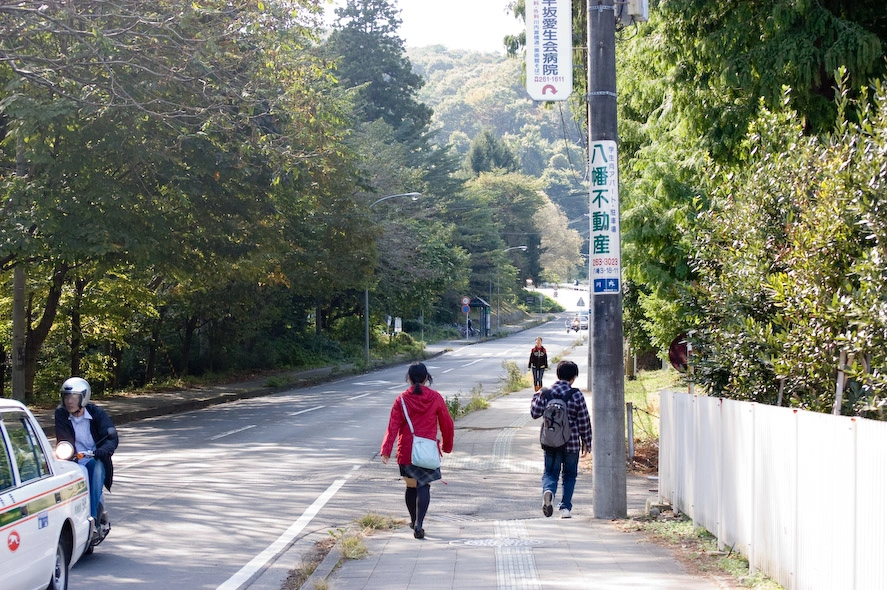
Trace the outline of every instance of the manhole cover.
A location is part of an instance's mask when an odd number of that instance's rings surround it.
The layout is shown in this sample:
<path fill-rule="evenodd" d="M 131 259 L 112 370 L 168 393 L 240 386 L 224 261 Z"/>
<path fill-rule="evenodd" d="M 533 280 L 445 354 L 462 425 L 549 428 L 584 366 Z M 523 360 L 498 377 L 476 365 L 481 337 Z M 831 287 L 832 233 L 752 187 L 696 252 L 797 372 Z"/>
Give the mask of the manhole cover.
<path fill-rule="evenodd" d="M 498 547 L 516 547 L 537 546 L 543 544 L 542 540 L 529 539 L 509 538 L 470 539 L 462 539 L 453 541 L 449 544 L 457 544 L 469 546 Z"/>

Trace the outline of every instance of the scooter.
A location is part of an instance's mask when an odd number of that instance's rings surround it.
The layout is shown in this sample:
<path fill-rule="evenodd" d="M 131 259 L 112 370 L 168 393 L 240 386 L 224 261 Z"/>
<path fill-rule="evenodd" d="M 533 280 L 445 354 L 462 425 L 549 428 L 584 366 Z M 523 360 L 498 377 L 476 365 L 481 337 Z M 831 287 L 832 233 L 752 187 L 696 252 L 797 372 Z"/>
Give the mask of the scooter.
<path fill-rule="evenodd" d="M 101 543 L 107 536 L 111 529 L 110 519 L 103 503 L 99 503 L 97 521 L 90 516 L 90 538 L 85 549 L 84 554 L 88 555 L 93 553 L 95 547 Z M 66 441 L 61 441 L 56 444 L 55 453 L 56 457 L 61 460 L 65 460 L 78 461 L 84 458 L 94 458 L 94 451 L 77 452 L 72 444 Z M 108 431 L 107 435 L 96 444 L 99 444 L 108 438 L 116 436 L 116 428 L 110 427 Z"/>

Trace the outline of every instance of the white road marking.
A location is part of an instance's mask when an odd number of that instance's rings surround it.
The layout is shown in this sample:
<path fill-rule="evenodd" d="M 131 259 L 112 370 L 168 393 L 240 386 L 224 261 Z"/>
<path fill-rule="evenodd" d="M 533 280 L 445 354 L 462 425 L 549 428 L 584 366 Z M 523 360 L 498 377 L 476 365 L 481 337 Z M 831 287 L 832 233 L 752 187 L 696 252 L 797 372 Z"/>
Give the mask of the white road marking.
<path fill-rule="evenodd" d="M 256 427 L 256 425 L 250 425 L 241 428 L 223 433 L 210 437 L 209 440 L 217 440 L 221 438 L 247 430 Z"/>
<path fill-rule="evenodd" d="M 327 406 L 317 406 L 312 408 L 301 410 L 296 412 L 292 412 L 288 415 L 293 416 L 294 416 L 321 409 Z"/>
<path fill-rule="evenodd" d="M 374 392 L 370 392 L 347 398 L 349 402 L 364 397 L 371 395 Z"/>
<path fill-rule="evenodd" d="M 254 575 L 265 567 L 271 560 L 288 547 L 293 540 L 311 521 L 317 515 L 321 509 L 345 483 L 347 479 L 340 479 L 334 481 L 314 502 L 280 537 L 224 583 L 218 586 L 217 590 L 237 590 L 243 587 Z"/>

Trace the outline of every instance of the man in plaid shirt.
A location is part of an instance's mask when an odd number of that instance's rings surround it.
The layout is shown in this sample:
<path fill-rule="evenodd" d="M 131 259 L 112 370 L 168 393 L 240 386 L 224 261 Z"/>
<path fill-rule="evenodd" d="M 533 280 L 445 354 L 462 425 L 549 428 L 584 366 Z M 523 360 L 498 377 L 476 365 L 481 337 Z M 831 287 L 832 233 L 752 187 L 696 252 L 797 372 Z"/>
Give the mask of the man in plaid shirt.
<path fill-rule="evenodd" d="M 567 401 L 567 410 L 571 429 L 570 438 L 566 445 L 558 449 L 544 449 L 544 472 L 542 477 L 543 499 L 542 513 L 549 518 L 553 513 L 553 498 L 557 490 L 558 480 L 563 473 L 563 489 L 559 510 L 562 518 L 571 518 L 572 498 L 577 477 L 580 454 L 584 456 L 591 449 L 592 433 L 589 414 L 583 394 L 572 385 L 579 372 L 577 365 L 571 361 L 560 361 L 556 369 L 557 380 L 550 389 L 543 388 L 533 395 L 530 413 L 533 419 L 542 417 L 547 402 L 553 397 L 564 398 L 566 394 L 571 393 Z"/>

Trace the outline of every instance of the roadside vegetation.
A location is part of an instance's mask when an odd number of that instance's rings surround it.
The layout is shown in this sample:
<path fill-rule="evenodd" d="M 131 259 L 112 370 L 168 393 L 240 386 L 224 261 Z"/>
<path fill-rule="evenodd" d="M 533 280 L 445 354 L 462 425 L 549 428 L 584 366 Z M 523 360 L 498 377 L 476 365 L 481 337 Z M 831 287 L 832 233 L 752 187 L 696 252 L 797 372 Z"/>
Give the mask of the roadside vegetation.
<path fill-rule="evenodd" d="M 303 556 L 302 564 L 291 571 L 280 590 L 298 590 L 304 585 L 334 547 L 337 545 L 343 559 L 362 559 L 366 557 L 367 550 L 364 538 L 379 530 L 396 529 L 407 524 L 404 520 L 372 512 L 368 512 L 354 521 L 348 528 L 329 531 L 329 537 L 314 544 L 313 549 L 307 554 Z M 326 579 L 315 581 L 313 590 L 323 590 L 329 586 Z"/>
<path fill-rule="evenodd" d="M 622 530 L 639 533 L 657 544 L 669 548 L 690 573 L 715 579 L 722 588 L 762 590 L 782 590 L 782 586 L 760 573 L 750 574 L 748 561 L 743 555 L 728 548 L 720 551 L 717 546 L 717 539 L 702 527 L 694 527 L 692 521 L 685 515 L 675 516 L 670 512 L 665 512 L 656 517 L 649 516 L 629 519 L 619 525 Z"/>

